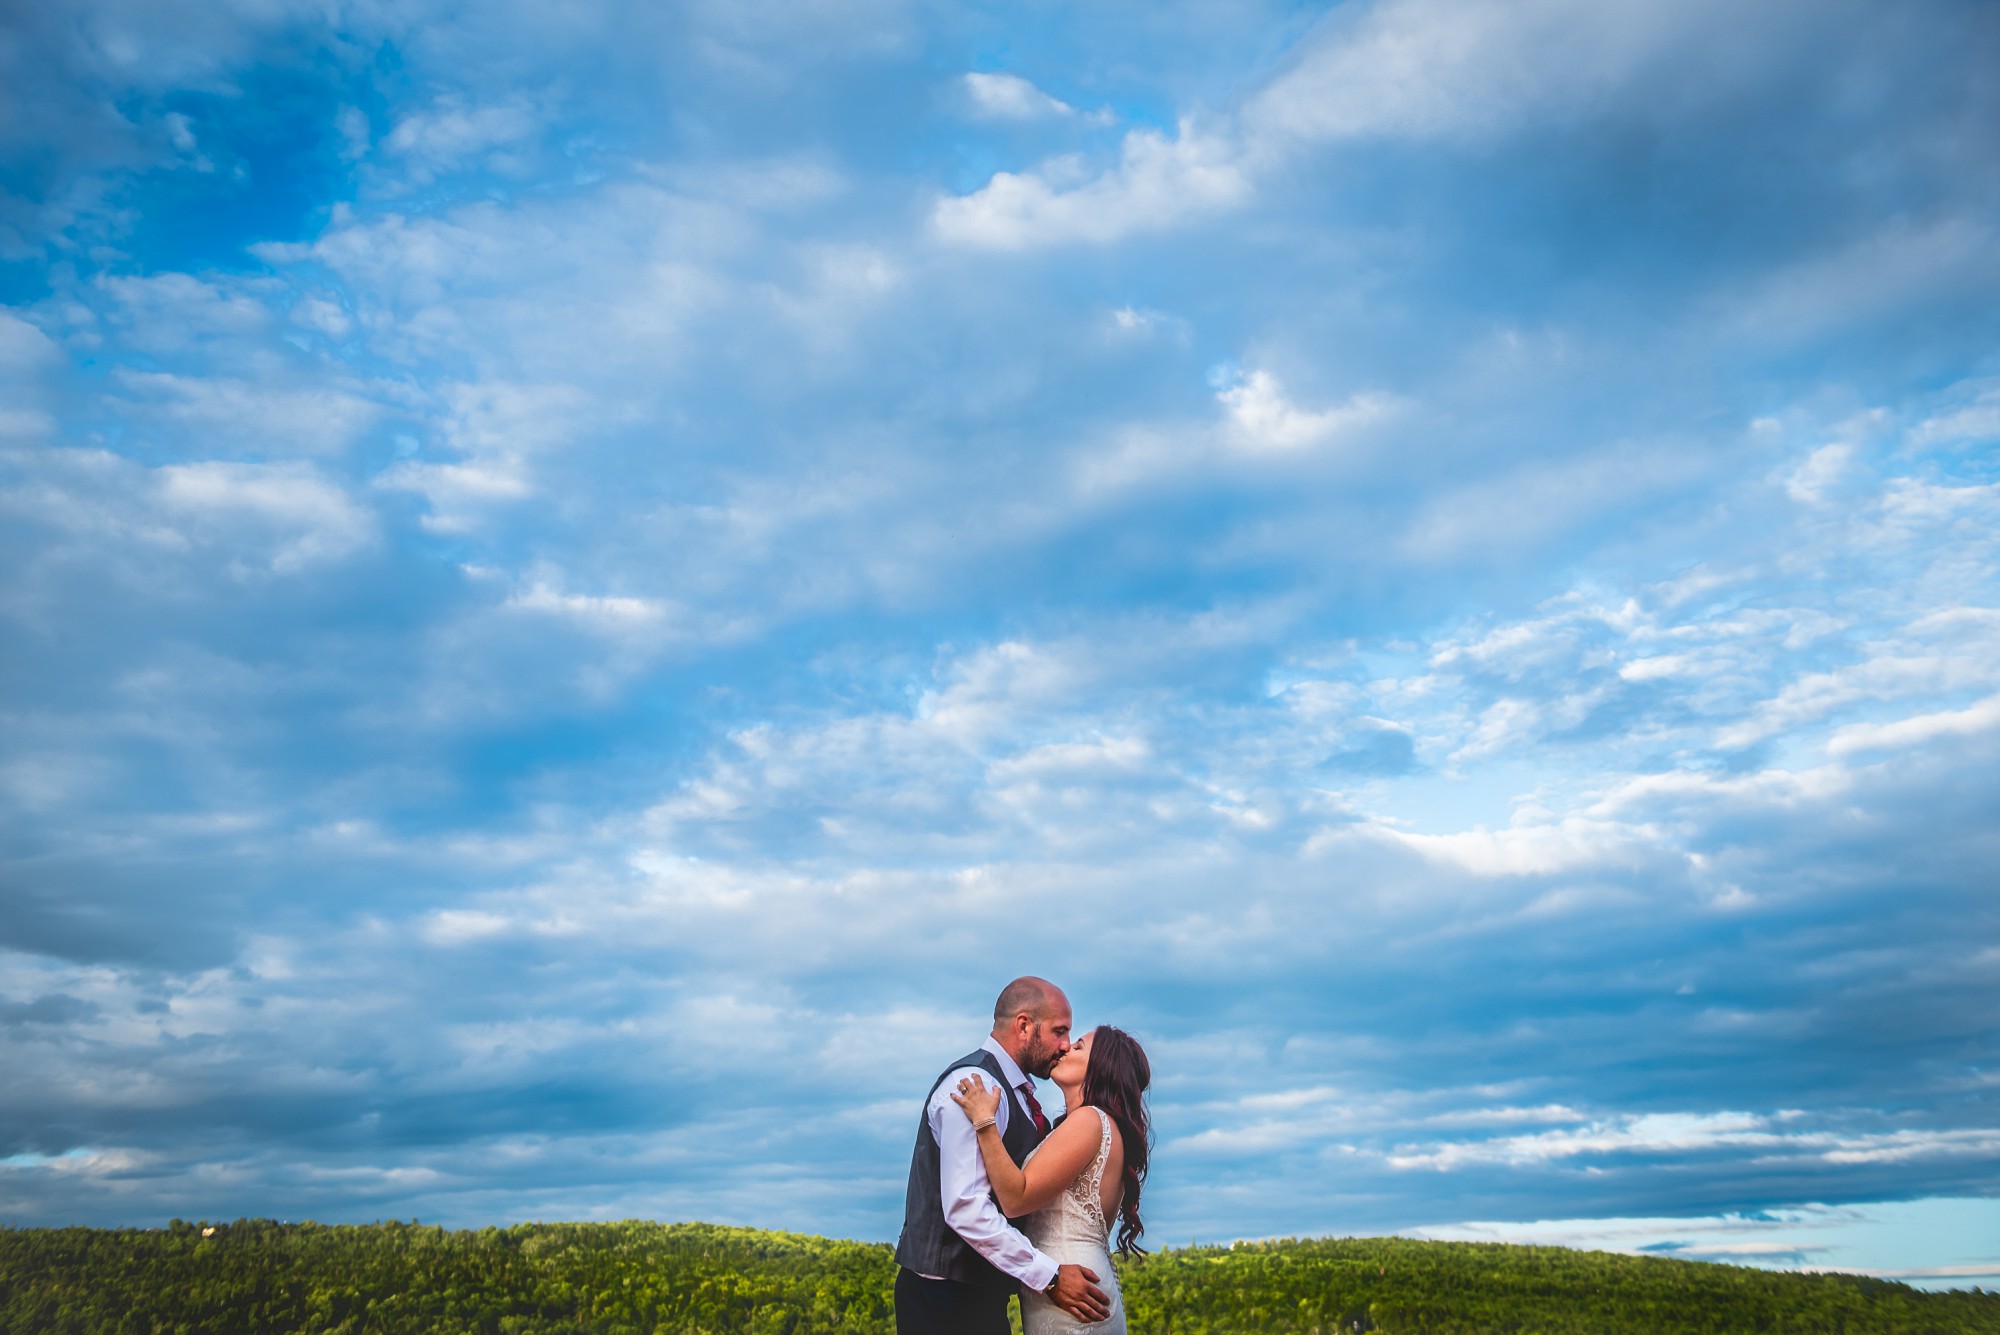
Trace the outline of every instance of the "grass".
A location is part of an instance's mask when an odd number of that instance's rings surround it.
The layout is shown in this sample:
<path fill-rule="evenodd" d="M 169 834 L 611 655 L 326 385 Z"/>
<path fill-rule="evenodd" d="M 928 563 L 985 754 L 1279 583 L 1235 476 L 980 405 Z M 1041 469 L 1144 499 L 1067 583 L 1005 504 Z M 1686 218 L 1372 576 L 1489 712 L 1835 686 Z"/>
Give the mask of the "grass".
<path fill-rule="evenodd" d="M 532 1224 L 458 1232 L 400 1223 L 342 1227 L 246 1220 L 212 1227 L 181 1223 L 159 1230 L 0 1229 L 0 1335 L 337 1332 L 341 1335 L 444 1332 L 520 1335 L 590 1332 L 606 1335 L 890 1335 L 893 1263 L 887 1246 L 699 1224 Z M 1720 1332 L 1993 1332 L 2000 1335 L 2000 1295 L 1970 1291 L 1927 1293 L 1896 1283 L 1851 1276 L 1788 1274 L 1706 1263 L 1542 1247 L 1390 1239 L 1287 1240 L 1167 1250 L 1120 1267 L 1133 1335 L 1283 1335 L 1290 1332 L 1643 1332 L 1647 1335 Z"/>

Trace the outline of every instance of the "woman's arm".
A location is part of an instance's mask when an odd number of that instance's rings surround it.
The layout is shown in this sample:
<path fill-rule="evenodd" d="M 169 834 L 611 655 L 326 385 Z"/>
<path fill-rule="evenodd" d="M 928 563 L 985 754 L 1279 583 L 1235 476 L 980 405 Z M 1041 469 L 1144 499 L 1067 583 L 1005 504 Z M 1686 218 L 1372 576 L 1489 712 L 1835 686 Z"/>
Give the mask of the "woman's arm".
<path fill-rule="evenodd" d="M 1069 1118 L 1051 1134 L 1025 1168 L 1013 1164 L 993 1120 L 1004 1092 L 996 1087 L 989 1089 L 975 1073 L 951 1095 L 977 1127 L 977 1141 L 988 1178 L 1004 1214 L 1014 1218 L 1051 1204 L 1094 1158 L 1102 1132 L 1096 1119 Z"/>

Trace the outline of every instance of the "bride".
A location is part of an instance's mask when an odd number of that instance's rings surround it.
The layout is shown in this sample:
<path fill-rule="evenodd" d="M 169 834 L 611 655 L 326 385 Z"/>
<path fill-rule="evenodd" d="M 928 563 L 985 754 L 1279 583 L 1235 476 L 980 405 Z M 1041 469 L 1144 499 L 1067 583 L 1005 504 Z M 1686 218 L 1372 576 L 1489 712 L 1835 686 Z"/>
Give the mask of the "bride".
<path fill-rule="evenodd" d="M 1142 1097 L 1150 1083 L 1150 1064 L 1137 1042 L 1119 1029 L 1101 1025 L 1073 1043 L 1048 1076 L 1065 1095 L 1065 1115 L 1020 1167 L 1011 1160 L 995 1124 L 1002 1092 L 975 1074 L 960 1082 L 952 1097 L 973 1123 L 988 1177 L 1002 1212 L 1010 1218 L 1028 1215 L 1021 1226 L 1030 1243 L 1057 1262 L 1080 1264 L 1100 1280 L 1109 1300 L 1110 1316 L 1096 1323 L 1081 1324 L 1039 1292 L 1022 1294 L 1024 1335 L 1124 1335 L 1127 1320 L 1111 1259 L 1109 1219 L 1119 1219 L 1118 1252 L 1127 1256 L 1144 1250 L 1136 1243 L 1143 1230 L 1137 1205 L 1148 1165 L 1149 1125 Z"/>

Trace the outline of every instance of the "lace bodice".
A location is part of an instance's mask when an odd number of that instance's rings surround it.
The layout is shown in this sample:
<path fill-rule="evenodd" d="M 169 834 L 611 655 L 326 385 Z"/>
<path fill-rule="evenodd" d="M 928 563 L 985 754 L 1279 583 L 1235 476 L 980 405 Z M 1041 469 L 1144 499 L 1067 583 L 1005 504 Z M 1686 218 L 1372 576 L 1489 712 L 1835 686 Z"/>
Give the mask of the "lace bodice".
<path fill-rule="evenodd" d="M 1028 1292 L 1021 1298 L 1024 1335 L 1125 1335 L 1127 1324 L 1116 1272 L 1109 1249 L 1108 1228 L 1102 1202 L 1102 1186 L 1113 1138 L 1113 1122 L 1102 1109 L 1091 1108 L 1098 1118 L 1101 1134 L 1096 1155 L 1052 1203 L 1030 1215 L 1023 1223 L 1024 1232 L 1037 1249 L 1060 1263 L 1082 1264 L 1100 1277 L 1098 1282 L 1110 1305 L 1110 1315 L 1103 1321 L 1083 1326 L 1038 1293 Z"/>
<path fill-rule="evenodd" d="M 1098 1151 L 1092 1160 L 1052 1203 L 1030 1217 L 1027 1233 L 1037 1246 L 1052 1255 L 1067 1245 L 1079 1244 L 1102 1248 L 1108 1243 L 1108 1224 L 1102 1205 L 1102 1181 L 1112 1143 L 1113 1123 L 1102 1109 L 1090 1108 L 1099 1120 L 1101 1134 Z"/>

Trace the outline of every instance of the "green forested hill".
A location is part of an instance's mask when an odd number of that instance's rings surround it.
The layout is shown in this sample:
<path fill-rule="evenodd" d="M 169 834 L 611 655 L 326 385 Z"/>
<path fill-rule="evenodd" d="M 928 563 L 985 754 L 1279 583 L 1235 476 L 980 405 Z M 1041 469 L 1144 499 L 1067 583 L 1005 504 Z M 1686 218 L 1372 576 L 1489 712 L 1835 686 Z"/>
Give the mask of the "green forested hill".
<path fill-rule="evenodd" d="M 694 1224 L 534 1224 L 464 1233 L 397 1223 L 353 1227 L 245 1221 L 204 1230 L 178 1221 L 167 1230 L 0 1230 L 0 1335 L 57 1332 L 593 1332 L 753 1333 L 890 1332 L 892 1263 L 886 1246 Z M 1787 1275 L 1733 1267 L 1547 1248 L 1363 1238 L 1169 1250 L 1121 1270 L 1134 1332 L 1206 1335 L 1377 1330 L 1388 1332 L 1993 1332 L 2000 1335 L 2000 1294 L 1918 1292 L 1900 1284 L 1847 1277 Z"/>

